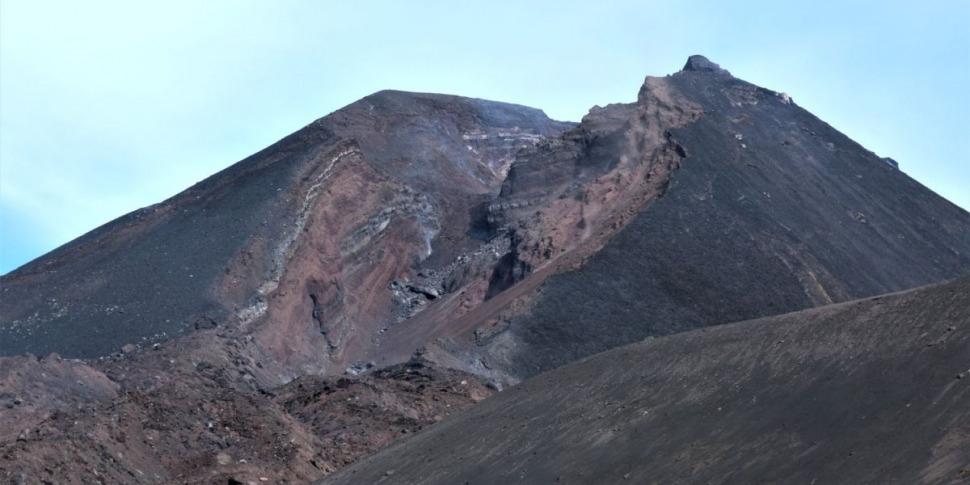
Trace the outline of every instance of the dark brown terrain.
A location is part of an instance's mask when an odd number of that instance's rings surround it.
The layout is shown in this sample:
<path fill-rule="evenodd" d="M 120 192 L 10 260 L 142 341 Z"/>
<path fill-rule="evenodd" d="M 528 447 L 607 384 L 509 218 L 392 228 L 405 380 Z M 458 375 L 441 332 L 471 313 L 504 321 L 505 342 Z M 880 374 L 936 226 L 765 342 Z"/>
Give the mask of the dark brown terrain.
<path fill-rule="evenodd" d="M 322 476 L 493 392 L 570 362 L 632 342 L 898 291 L 970 274 L 970 215 L 796 105 L 790 97 L 735 78 L 703 57 L 692 56 L 683 70 L 665 77 L 647 77 L 634 102 L 594 108 L 578 124 L 551 120 L 537 109 L 456 96 L 383 91 L 354 102 L 162 203 L 130 213 L 0 278 L 0 480 L 28 483 L 163 483 L 305 482 Z"/>
<path fill-rule="evenodd" d="M 3 423 L 3 429 L 16 433 L 0 437 L 0 477 L 5 483 L 52 484 L 148 484 L 305 483 L 338 469 L 493 393 L 480 379 L 460 372 L 437 368 L 418 358 L 365 376 L 326 377 L 304 376 L 268 393 L 241 392 L 226 385 L 226 376 L 218 369 L 204 365 L 191 374 L 174 373 L 165 384 L 149 391 L 129 391 L 111 398 L 44 414 L 44 419 L 31 421 L 37 396 L 0 386 L 0 396 L 8 396 L 1 414 L 21 417 L 19 421 Z M 5 385 L 12 375 L 37 375 L 22 367 L 0 368 L 0 378 Z M 39 363 L 49 369 L 60 364 L 45 361 Z"/>
<path fill-rule="evenodd" d="M 970 276 L 950 282 L 894 294 L 648 340 L 602 353 L 534 377 L 317 483 L 321 484 L 533 484 L 688 483 L 729 484 L 772 483 L 932 484 L 970 482 Z"/>

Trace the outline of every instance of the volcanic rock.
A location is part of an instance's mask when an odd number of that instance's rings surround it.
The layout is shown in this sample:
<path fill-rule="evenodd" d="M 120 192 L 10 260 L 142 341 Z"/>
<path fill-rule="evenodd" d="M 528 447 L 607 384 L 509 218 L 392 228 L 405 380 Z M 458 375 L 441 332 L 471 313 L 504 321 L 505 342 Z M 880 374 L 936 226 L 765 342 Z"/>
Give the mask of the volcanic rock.
<path fill-rule="evenodd" d="M 728 71 L 723 69 L 716 63 L 712 62 L 702 55 L 693 55 L 689 57 L 687 62 L 681 71 L 704 72 L 710 72 L 725 75 L 731 75 Z"/>

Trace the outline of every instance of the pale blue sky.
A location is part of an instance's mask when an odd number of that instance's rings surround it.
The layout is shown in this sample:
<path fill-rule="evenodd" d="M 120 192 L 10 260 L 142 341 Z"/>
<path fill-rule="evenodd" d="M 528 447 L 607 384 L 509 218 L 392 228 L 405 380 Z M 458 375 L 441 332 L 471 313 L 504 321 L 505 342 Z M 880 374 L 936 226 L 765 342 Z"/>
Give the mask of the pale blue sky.
<path fill-rule="evenodd" d="M 0 273 L 4 273 L 124 213 L 158 202 L 341 106 L 383 88 L 458 94 L 535 106 L 556 119 L 579 120 L 592 105 L 633 101 L 644 75 L 664 75 L 678 70 L 690 54 L 703 54 L 741 78 L 791 95 L 797 103 L 880 155 L 896 158 L 905 172 L 962 207 L 970 209 L 970 1 L 817 1 L 785 6 L 783 2 L 663 1 L 534 2 L 374 1 L 168 1 L 164 2 L 3 0 L 0 4 Z"/>

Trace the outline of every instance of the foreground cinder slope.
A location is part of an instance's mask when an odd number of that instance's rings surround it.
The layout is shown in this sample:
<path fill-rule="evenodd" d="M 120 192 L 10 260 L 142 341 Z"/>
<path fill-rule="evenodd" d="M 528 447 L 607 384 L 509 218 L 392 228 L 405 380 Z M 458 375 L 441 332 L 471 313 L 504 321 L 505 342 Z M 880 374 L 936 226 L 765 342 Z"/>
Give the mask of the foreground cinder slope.
<path fill-rule="evenodd" d="M 318 484 L 381 483 L 391 484 L 626 483 L 949 483 L 970 479 L 970 276 L 930 287 L 645 341 L 602 353 L 531 379 L 324 480 Z"/>

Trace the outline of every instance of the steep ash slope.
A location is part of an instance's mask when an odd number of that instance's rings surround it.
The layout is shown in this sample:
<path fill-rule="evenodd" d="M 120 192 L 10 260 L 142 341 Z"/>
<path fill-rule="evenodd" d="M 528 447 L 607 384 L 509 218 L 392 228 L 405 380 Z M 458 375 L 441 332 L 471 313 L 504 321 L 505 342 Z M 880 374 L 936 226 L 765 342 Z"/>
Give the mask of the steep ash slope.
<path fill-rule="evenodd" d="M 460 350 L 466 360 L 479 358 L 523 378 L 582 357 L 644 338 L 786 312 L 928 284 L 970 273 L 970 214 L 938 196 L 795 104 L 787 96 L 739 80 L 702 58 L 693 57 L 683 71 L 657 81 L 648 80 L 641 92 L 640 106 L 661 82 L 681 106 L 699 105 L 704 113 L 682 127 L 668 126 L 668 134 L 686 154 L 664 188 L 663 196 L 631 218 L 625 228 L 576 270 L 552 276 L 542 284 L 527 310 L 500 316 L 492 336 L 481 342 L 485 349 Z M 513 178 L 532 180 L 547 169 L 543 164 L 521 164 L 517 159 L 501 196 L 515 197 L 523 189 L 507 190 L 511 184 L 531 186 Z M 639 129 L 625 126 L 615 136 L 630 136 Z M 578 157 L 577 164 L 594 156 Z M 582 201 L 592 206 L 594 197 Z"/>
<path fill-rule="evenodd" d="M 383 484 L 636 483 L 954 483 L 970 477 L 970 276 L 930 287 L 654 339 L 605 352 L 530 379 L 317 483 L 321 484 L 366 483 Z"/>

